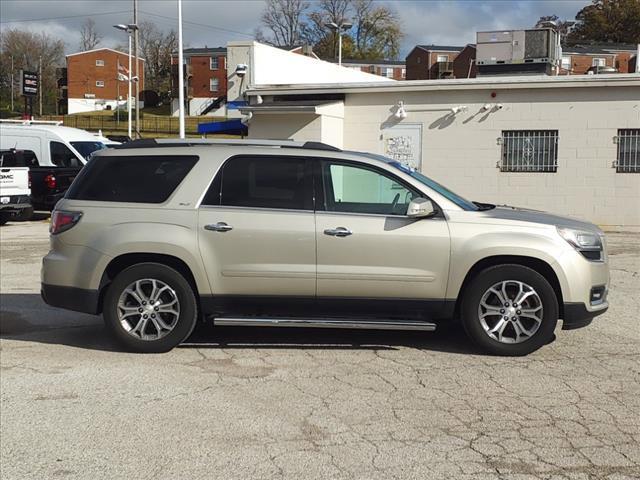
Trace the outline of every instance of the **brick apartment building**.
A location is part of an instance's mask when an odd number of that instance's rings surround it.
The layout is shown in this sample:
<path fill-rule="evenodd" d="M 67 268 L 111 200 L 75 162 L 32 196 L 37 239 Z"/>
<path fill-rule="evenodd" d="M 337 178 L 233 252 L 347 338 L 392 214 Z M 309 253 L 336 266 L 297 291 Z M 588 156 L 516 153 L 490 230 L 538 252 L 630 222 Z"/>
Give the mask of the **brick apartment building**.
<path fill-rule="evenodd" d="M 637 61 L 637 45 L 629 44 L 595 44 L 593 45 L 576 45 L 563 47 L 560 75 L 579 75 L 593 73 L 613 73 L 614 70 L 619 73 L 634 73 Z"/>
<path fill-rule="evenodd" d="M 454 74 L 454 61 L 465 47 L 459 46 L 425 45 L 416 45 L 406 58 L 406 80 L 431 79 L 438 79 L 453 78 Z"/>
<path fill-rule="evenodd" d="M 405 61 L 381 60 L 346 59 L 342 59 L 342 65 L 349 68 L 353 68 L 364 72 L 373 74 L 396 80 L 406 80 L 406 72 Z"/>
<path fill-rule="evenodd" d="M 66 56 L 66 78 L 58 79 L 62 90 L 62 96 L 67 98 L 67 113 L 71 114 L 109 109 L 126 108 L 127 100 L 128 84 L 127 80 L 129 59 L 128 54 L 109 48 L 100 48 L 92 50 L 74 53 Z M 138 58 L 139 77 L 139 91 L 144 90 L 144 59 Z M 131 63 L 135 75 L 135 59 Z"/>
<path fill-rule="evenodd" d="M 185 64 L 186 88 L 185 96 L 187 114 L 193 116 L 210 114 L 220 107 L 226 98 L 227 86 L 226 47 L 189 48 L 182 50 Z M 178 112 L 178 52 L 172 54 L 172 89 L 173 93 L 172 112 Z"/>

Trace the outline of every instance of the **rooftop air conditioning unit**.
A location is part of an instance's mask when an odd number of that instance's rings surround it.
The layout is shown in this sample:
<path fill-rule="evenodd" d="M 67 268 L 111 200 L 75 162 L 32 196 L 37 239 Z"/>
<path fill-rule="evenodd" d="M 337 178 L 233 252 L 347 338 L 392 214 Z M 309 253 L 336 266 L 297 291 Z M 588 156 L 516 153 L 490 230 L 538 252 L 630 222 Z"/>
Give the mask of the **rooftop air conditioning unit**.
<path fill-rule="evenodd" d="M 524 64 L 533 63 L 554 64 L 560 55 L 557 43 L 557 33 L 551 29 L 532 29 L 530 30 L 521 30 L 477 32 L 477 40 L 476 61 L 477 65 Z"/>

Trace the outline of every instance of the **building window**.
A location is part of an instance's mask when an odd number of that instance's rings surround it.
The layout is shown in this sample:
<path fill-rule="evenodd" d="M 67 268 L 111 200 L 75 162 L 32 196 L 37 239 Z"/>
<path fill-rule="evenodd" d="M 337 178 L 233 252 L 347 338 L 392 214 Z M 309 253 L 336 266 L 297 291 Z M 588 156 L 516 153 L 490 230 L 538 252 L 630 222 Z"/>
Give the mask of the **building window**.
<path fill-rule="evenodd" d="M 561 62 L 561 68 L 564 70 L 570 71 L 571 69 L 571 57 L 563 56 Z"/>
<path fill-rule="evenodd" d="M 384 76 L 388 78 L 393 78 L 394 74 L 394 69 L 389 67 L 388 67 L 386 68 L 385 69 L 385 74 Z"/>
<path fill-rule="evenodd" d="M 604 58 L 593 58 L 592 61 L 592 66 L 599 67 L 604 67 L 606 64 L 606 59 Z"/>
<path fill-rule="evenodd" d="M 219 67 L 219 61 L 218 57 L 210 57 L 210 69 L 213 70 L 217 70 Z"/>
<path fill-rule="evenodd" d="M 401 78 L 404 79 L 406 78 L 406 68 L 402 68 L 401 71 Z"/>
<path fill-rule="evenodd" d="M 640 129 L 619 129 L 617 137 L 615 139 L 617 143 L 617 160 L 615 164 L 617 173 L 640 173 Z"/>
<path fill-rule="evenodd" d="M 437 62 L 448 62 L 449 58 L 448 55 L 437 55 Z"/>
<path fill-rule="evenodd" d="M 498 140 L 502 147 L 501 158 L 499 165 L 500 171 L 505 172 L 557 172 L 558 130 L 513 130 L 502 132 L 502 137 Z"/>
<path fill-rule="evenodd" d="M 103 67 L 105 64 L 104 60 L 96 59 L 95 64 L 98 67 Z"/>
<path fill-rule="evenodd" d="M 95 83 L 96 87 L 100 87 L 101 88 L 105 86 L 104 81 L 100 80 L 97 80 Z"/>
<path fill-rule="evenodd" d="M 219 79 L 215 78 L 211 78 L 210 81 L 210 91 L 215 92 L 217 92 L 219 88 Z"/>
<path fill-rule="evenodd" d="M 369 66 L 369 73 L 374 74 L 376 74 L 376 67 L 374 65 L 370 65 L 372 66 Z"/>
<path fill-rule="evenodd" d="M 420 64 L 422 59 L 421 57 L 417 57 L 416 63 L 419 64 Z"/>

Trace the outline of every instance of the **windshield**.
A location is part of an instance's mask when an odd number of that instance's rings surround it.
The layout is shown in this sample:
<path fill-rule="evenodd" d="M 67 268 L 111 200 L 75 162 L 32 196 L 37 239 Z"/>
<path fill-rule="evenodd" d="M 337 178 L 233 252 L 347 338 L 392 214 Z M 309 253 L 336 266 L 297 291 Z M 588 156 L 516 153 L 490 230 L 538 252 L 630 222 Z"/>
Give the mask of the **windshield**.
<path fill-rule="evenodd" d="M 78 141 L 76 142 L 71 142 L 71 145 L 83 156 L 85 160 L 88 160 L 90 155 L 95 151 L 107 148 L 102 142 L 96 141 Z"/>
<path fill-rule="evenodd" d="M 385 156 L 361 152 L 359 154 L 383 161 L 389 165 L 394 167 L 402 171 L 438 193 L 461 208 L 466 211 L 477 211 L 481 209 L 478 205 L 460 196 L 426 176 L 420 173 L 415 169 L 398 161 L 393 160 Z"/>

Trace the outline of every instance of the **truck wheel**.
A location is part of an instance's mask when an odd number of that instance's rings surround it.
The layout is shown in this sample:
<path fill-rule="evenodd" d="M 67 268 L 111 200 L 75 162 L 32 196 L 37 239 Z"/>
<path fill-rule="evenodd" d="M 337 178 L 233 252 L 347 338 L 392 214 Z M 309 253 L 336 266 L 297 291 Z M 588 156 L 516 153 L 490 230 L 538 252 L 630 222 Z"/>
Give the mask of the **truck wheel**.
<path fill-rule="evenodd" d="M 11 213 L 4 212 L 0 212 L 0 226 L 5 225 L 11 218 Z"/>
<path fill-rule="evenodd" d="M 34 210 L 32 207 L 28 207 L 21 210 L 19 214 L 18 213 L 15 217 L 16 221 L 28 221 L 32 219 L 33 218 Z"/>
<path fill-rule="evenodd" d="M 509 356 L 519 356 L 526 355 L 538 349 L 552 340 L 558 317 L 558 300 L 552 287 L 544 277 L 531 268 L 513 264 L 488 267 L 477 275 L 466 290 L 462 305 L 462 323 L 467 334 L 477 345 L 490 354 Z"/>
<path fill-rule="evenodd" d="M 103 314 L 106 325 L 120 343 L 132 351 L 142 353 L 159 353 L 169 351 L 187 338 L 195 327 L 198 310 L 194 292 L 188 281 L 177 271 L 165 265 L 156 263 L 142 263 L 130 267 L 119 273 L 108 288 L 104 301 Z"/>

